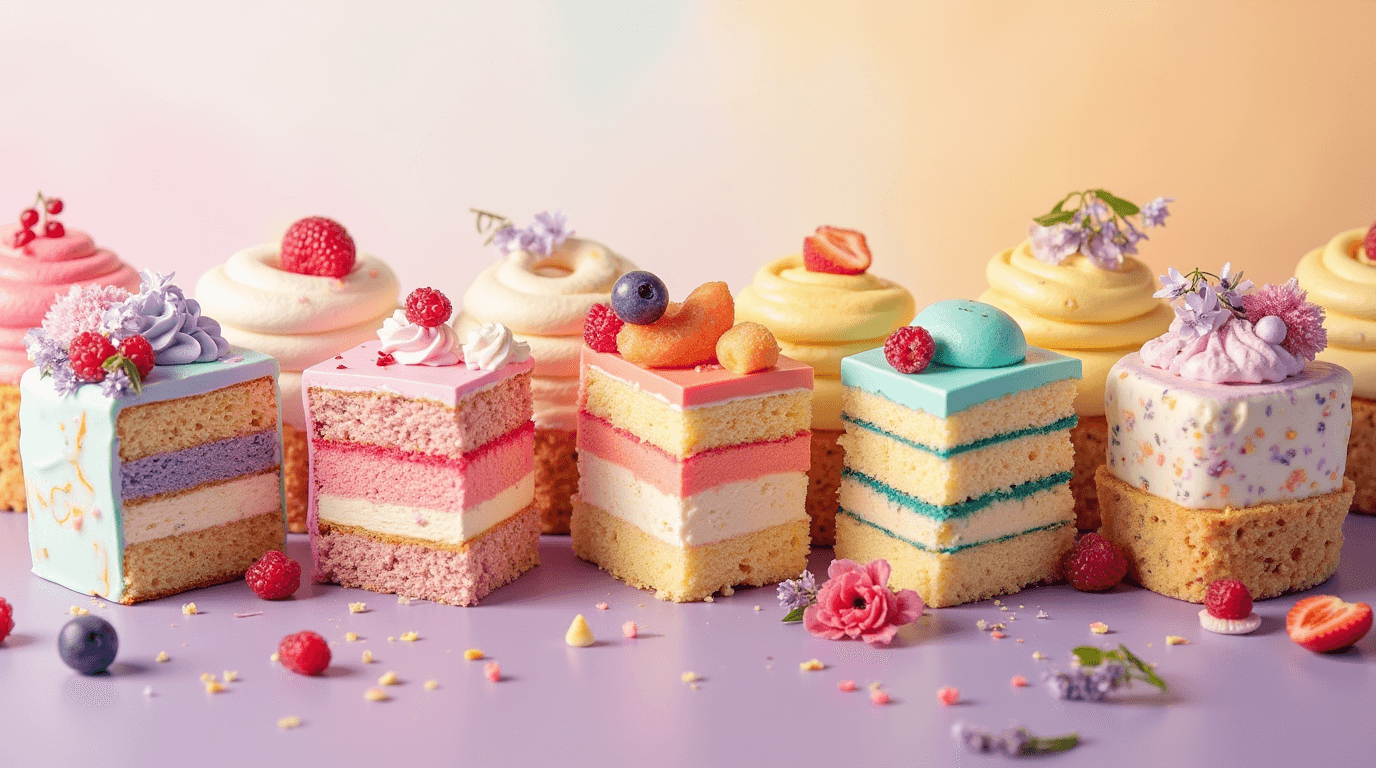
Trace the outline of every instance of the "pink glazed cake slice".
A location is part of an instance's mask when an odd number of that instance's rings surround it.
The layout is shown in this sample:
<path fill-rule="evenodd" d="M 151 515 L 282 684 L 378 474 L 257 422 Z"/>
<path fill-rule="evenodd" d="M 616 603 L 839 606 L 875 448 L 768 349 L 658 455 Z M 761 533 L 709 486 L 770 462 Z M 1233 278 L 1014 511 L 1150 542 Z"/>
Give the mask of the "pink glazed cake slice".
<path fill-rule="evenodd" d="M 305 370 L 302 383 L 307 425 L 310 470 L 308 522 L 316 580 L 458 605 L 469 605 L 538 564 L 539 520 L 534 508 L 531 361 L 511 362 L 492 370 L 470 370 L 464 365 L 379 365 L 380 342 L 368 342 Z"/>

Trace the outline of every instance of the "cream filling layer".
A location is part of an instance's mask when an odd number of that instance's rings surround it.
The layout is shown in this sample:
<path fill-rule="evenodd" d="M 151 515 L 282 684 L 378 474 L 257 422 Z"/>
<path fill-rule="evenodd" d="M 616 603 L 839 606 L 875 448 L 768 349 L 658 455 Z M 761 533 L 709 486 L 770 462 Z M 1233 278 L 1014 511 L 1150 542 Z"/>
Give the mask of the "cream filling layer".
<path fill-rule="evenodd" d="M 316 504 L 318 519 L 322 522 L 361 528 L 372 532 L 446 544 L 459 544 L 472 539 L 506 520 L 531 504 L 534 498 L 534 473 L 531 472 L 492 498 L 459 514 L 400 505 L 378 503 L 362 499 L 319 493 Z"/>
<path fill-rule="evenodd" d="M 805 519 L 806 474 L 801 472 L 771 474 L 753 480 L 724 484 L 687 497 L 667 494 L 618 464 L 584 453 L 579 458 L 581 499 L 675 547 L 700 546 L 763 530 L 773 526 Z"/>
<path fill-rule="evenodd" d="M 1024 497 L 998 500 L 968 515 L 939 520 L 900 505 L 883 494 L 849 477 L 844 477 L 840 484 L 839 503 L 841 507 L 861 518 L 891 532 L 895 535 L 933 550 L 957 548 L 995 540 L 1054 524 L 1074 522 L 1074 503 L 1068 484 L 1062 484 Z"/>
<path fill-rule="evenodd" d="M 126 546 L 177 535 L 191 533 L 281 510 L 279 470 L 275 468 L 270 471 L 197 488 L 171 495 L 157 496 L 122 504 L 123 537 Z"/>

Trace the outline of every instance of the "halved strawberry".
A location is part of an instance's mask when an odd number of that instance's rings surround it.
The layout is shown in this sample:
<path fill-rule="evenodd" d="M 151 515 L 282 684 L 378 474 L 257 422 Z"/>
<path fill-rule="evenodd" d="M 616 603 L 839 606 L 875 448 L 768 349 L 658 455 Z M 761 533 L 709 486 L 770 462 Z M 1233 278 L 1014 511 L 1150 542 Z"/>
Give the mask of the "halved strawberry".
<path fill-rule="evenodd" d="M 815 235 L 805 238 L 803 249 L 804 266 L 808 271 L 848 275 L 863 274 L 873 261 L 864 235 L 858 231 L 823 225 L 817 228 Z"/>
<path fill-rule="evenodd" d="M 1364 603 L 1348 603 L 1335 596 L 1322 595 L 1305 598 L 1297 602 L 1288 613 L 1286 619 L 1287 633 L 1293 641 L 1312 651 L 1321 653 L 1335 651 L 1350 646 L 1366 635 L 1373 625 L 1373 613 L 1371 607 Z"/>

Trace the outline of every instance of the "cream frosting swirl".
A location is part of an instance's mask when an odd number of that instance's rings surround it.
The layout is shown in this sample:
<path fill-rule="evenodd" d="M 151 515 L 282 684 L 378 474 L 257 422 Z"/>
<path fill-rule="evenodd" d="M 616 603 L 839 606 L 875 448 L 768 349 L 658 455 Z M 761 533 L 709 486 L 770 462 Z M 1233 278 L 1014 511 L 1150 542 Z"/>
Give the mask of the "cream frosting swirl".
<path fill-rule="evenodd" d="M 790 255 L 767 263 L 757 271 L 752 283 L 739 292 L 735 300 L 735 322 L 754 322 L 766 326 L 776 337 L 782 354 L 814 368 L 813 428 L 828 430 L 842 430 L 840 395 L 840 362 L 843 357 L 883 345 L 889 333 L 911 322 L 916 308 L 912 294 L 896 283 L 868 273 L 847 275 L 808 271 L 800 255 Z"/>
<path fill-rule="evenodd" d="M 1139 260 L 1127 256 L 1116 270 L 1103 270 L 1081 254 L 1073 254 L 1057 266 L 1036 259 L 1027 240 L 1016 247 L 999 253 L 989 262 L 986 272 L 990 287 L 977 300 L 996 306 L 1011 315 L 1023 329 L 1029 344 L 1081 359 L 1084 368 L 1075 405 L 1076 414 L 1085 417 L 1104 415 L 1104 390 L 1109 368 L 1120 358 L 1167 331 L 1175 315 L 1167 302 L 1153 297 L 1157 283 L 1149 268 Z"/>
<path fill-rule="evenodd" d="M 398 363 L 409 365 L 446 366 L 458 364 L 462 359 L 457 351 L 459 347 L 457 334 L 447 323 L 436 327 L 429 327 L 409 322 L 403 310 L 397 309 L 392 316 L 384 320 L 383 327 L 376 332 L 381 342 L 380 351 L 391 354 Z"/>
<path fill-rule="evenodd" d="M 1340 365 L 1351 371 L 1355 378 L 1354 396 L 1376 400 L 1376 254 L 1365 254 L 1362 244 L 1365 230 L 1353 229 L 1338 234 L 1323 247 L 1310 252 L 1301 259 L 1294 273 L 1301 286 L 1308 291 L 1308 299 L 1326 310 L 1326 324 L 1329 345 L 1317 358 Z"/>
<path fill-rule="evenodd" d="M 281 367 L 280 386 L 284 422 L 303 429 L 305 424 L 300 394 L 300 372 L 330 356 L 374 338 L 377 327 L 397 308 L 400 286 L 389 266 L 374 256 L 360 253 L 352 271 L 340 278 L 295 274 L 279 268 L 279 244 L 264 244 L 244 249 L 205 273 L 197 283 L 195 293 L 203 312 L 219 320 L 224 337 L 231 343 L 276 357 Z"/>
<path fill-rule="evenodd" d="M 494 371 L 509 363 L 521 363 L 531 358 L 530 346 L 526 343 L 515 340 L 511 330 L 501 323 L 489 323 L 470 330 L 462 349 L 464 361 L 468 370 Z"/>
<path fill-rule="evenodd" d="M 1141 351 L 1141 359 L 1149 365 L 1166 370 L 1191 380 L 1213 383 L 1240 383 L 1251 384 L 1279 382 L 1304 370 L 1307 361 L 1292 354 L 1276 342 L 1267 341 L 1256 332 L 1252 323 L 1243 318 L 1233 317 L 1216 330 L 1201 336 L 1182 331 L 1183 323 L 1175 319 L 1167 333 L 1145 344 Z M 1278 338 L 1285 338 L 1282 330 Z"/>
<path fill-rule="evenodd" d="M 0 383 L 16 384 L 24 371 L 32 367 L 21 339 L 28 330 L 41 324 L 44 315 L 58 296 L 66 293 L 72 286 L 113 285 L 137 292 L 140 281 L 134 269 L 110 250 L 97 247 L 89 234 L 69 228 L 62 238 L 38 237 L 22 248 L 15 249 L 8 247 L 20 225 L 14 223 L 0 226 Z"/>
<path fill-rule="evenodd" d="M 532 377 L 535 422 L 539 429 L 575 430 L 576 426 L 576 402 L 578 387 L 578 361 L 584 318 L 593 304 L 608 302 L 613 285 L 621 275 L 636 268 L 634 264 L 595 241 L 569 237 L 548 256 L 522 250 L 512 251 L 482 271 L 464 294 L 463 310 L 453 324 L 462 337 L 486 323 L 500 322 L 512 331 L 515 339 L 529 344 L 535 362 Z"/>

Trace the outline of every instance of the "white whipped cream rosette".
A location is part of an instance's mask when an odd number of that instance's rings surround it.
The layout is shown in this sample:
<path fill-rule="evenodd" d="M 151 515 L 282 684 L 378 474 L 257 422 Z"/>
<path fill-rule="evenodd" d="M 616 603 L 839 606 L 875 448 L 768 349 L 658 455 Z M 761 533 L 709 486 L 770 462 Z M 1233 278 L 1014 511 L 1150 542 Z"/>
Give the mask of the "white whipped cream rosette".
<path fill-rule="evenodd" d="M 469 331 L 466 342 L 462 346 L 463 359 L 468 370 L 494 371 L 509 363 L 521 363 L 531 358 L 531 352 L 529 344 L 515 340 L 514 336 L 510 329 L 500 323 L 489 323 Z"/>
<path fill-rule="evenodd" d="M 464 295 L 462 311 L 453 323 L 462 338 L 487 323 L 500 323 L 508 327 L 517 341 L 528 344 L 535 363 L 532 379 L 535 423 L 539 429 L 576 430 L 576 404 L 578 388 L 578 355 L 581 347 L 584 317 L 594 303 L 608 303 L 612 287 L 620 276 L 637 267 L 598 242 L 571 237 L 557 246 L 549 256 L 517 248 L 481 272 Z"/>
<path fill-rule="evenodd" d="M 449 366 L 461 362 L 462 358 L 458 352 L 459 344 L 456 332 L 447 324 L 431 327 L 419 325 L 408 321 L 404 310 L 399 309 L 394 311 L 392 316 L 384 320 L 383 327 L 376 332 L 381 342 L 380 351 L 392 355 L 396 362 L 406 365 Z"/>
<path fill-rule="evenodd" d="M 352 270 L 340 279 L 287 272 L 279 267 L 279 245 L 274 243 L 245 248 L 203 275 L 195 289 L 203 313 L 219 320 L 223 336 L 231 343 L 274 356 L 281 366 L 280 384 L 283 422 L 304 429 L 304 416 L 300 392 L 300 372 L 330 356 L 375 337 L 378 328 L 398 306 L 399 284 L 392 270 L 377 257 L 360 253 Z"/>

